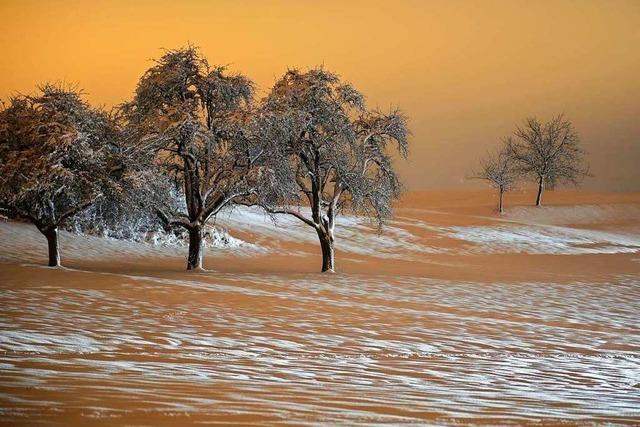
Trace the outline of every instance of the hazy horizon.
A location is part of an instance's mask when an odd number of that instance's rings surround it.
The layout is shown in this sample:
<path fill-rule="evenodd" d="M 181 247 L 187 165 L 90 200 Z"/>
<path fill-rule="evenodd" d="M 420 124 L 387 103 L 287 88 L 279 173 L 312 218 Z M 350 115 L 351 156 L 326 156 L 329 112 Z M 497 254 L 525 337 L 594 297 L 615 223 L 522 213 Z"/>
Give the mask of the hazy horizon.
<path fill-rule="evenodd" d="M 346 78 L 366 95 L 370 106 L 399 107 L 409 116 L 412 133 L 410 160 L 398 166 L 409 190 L 458 189 L 480 187 L 464 178 L 475 162 L 528 115 L 546 119 L 563 111 L 576 127 L 588 155 L 594 177 L 586 180 L 583 189 L 601 191 L 640 191 L 640 78 L 640 2 L 629 1 L 485 2 L 481 4 L 459 1 L 348 2 L 322 2 L 246 2 L 239 5 L 229 2 L 210 3 L 194 1 L 179 5 L 168 2 L 74 2 L 3 1 L 0 6 L 6 24 L 0 40 L 5 57 L 0 66 L 0 97 L 4 100 L 12 94 L 32 92 L 39 83 L 52 80 L 79 84 L 93 104 L 111 106 L 126 100 L 133 93 L 137 80 L 165 48 L 176 48 L 190 43 L 199 46 L 212 64 L 224 64 L 254 79 L 262 95 L 287 68 L 307 68 L 320 64 Z"/>

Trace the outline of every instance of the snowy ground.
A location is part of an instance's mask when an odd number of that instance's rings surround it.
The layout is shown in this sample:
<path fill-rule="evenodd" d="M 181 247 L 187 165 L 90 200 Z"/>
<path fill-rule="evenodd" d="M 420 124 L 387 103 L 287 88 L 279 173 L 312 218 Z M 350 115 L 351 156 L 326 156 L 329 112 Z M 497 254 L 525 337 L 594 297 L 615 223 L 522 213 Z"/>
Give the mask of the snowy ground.
<path fill-rule="evenodd" d="M 151 240 L 145 243 L 92 236 L 60 231 L 60 241 L 62 258 L 94 260 L 117 258 L 163 257 L 176 257 L 186 254 L 186 247 L 184 242 L 174 240 L 162 239 Z M 0 252 L 0 261 L 27 262 L 37 263 L 46 258 L 46 239 L 32 224 L 14 222 L 0 219 L 0 241 L 2 245 Z M 209 249 L 220 255 L 250 256 L 265 252 L 265 249 L 233 237 L 224 232 L 216 231 L 212 238 L 207 239 Z"/>
<path fill-rule="evenodd" d="M 489 224 L 454 226 L 435 225 L 419 219 L 403 217 L 391 220 L 379 234 L 373 225 L 365 219 L 344 215 L 338 218 L 336 227 L 337 245 L 344 252 L 387 259 L 411 259 L 419 262 L 430 254 L 482 254 L 507 253 L 573 255 L 578 254 L 640 253 L 640 226 L 626 227 L 621 226 L 616 230 L 587 229 L 584 225 L 640 219 L 640 206 L 579 206 L 575 207 L 516 208 L 503 218 L 497 218 Z M 296 251 L 284 249 L 277 242 L 290 242 L 315 244 L 317 240 L 315 232 L 295 218 L 283 214 L 273 218 L 256 207 L 237 207 L 219 215 L 215 222 L 214 238 L 210 239 L 208 256 L 251 256 L 276 251 L 297 255 Z M 184 244 L 159 239 L 158 244 L 122 241 L 61 232 L 62 255 L 77 259 L 96 259 L 112 257 L 178 256 L 187 252 Z M 0 253 L 0 260 L 37 262 L 45 256 L 44 238 L 31 224 L 0 221 L 0 240 L 5 248 Z M 442 239 L 453 239 L 462 242 L 463 248 L 442 244 Z M 239 232 L 249 234 L 254 241 L 246 242 L 232 235 Z M 430 233 L 429 239 L 413 233 L 416 228 Z M 26 244 L 29 248 L 26 255 L 23 249 Z"/>
<path fill-rule="evenodd" d="M 397 278 L 350 276 L 294 278 L 277 276 L 198 274 L 187 280 L 63 272 L 68 277 L 62 287 L 51 274 L 32 274 L 37 285 L 2 291 L 3 309 L 0 338 L 3 393 L 1 397 L 3 415 L 16 421 L 32 419 L 101 421 L 116 424 L 151 417 L 141 424 L 156 425 L 159 416 L 171 416 L 183 421 L 212 419 L 259 423 L 292 420 L 298 423 L 350 424 L 435 422 L 442 424 L 484 421 L 519 423 L 529 420 L 580 420 L 630 422 L 639 420 L 640 336 L 637 316 L 640 282 L 637 277 L 621 277 L 604 284 L 453 283 L 412 277 Z"/>
<path fill-rule="evenodd" d="M 546 207 L 541 210 L 531 207 L 516 209 L 505 218 L 488 225 L 436 226 L 420 220 L 408 218 L 392 220 L 384 228 L 382 234 L 375 233 L 369 221 L 351 216 L 339 216 L 336 227 L 340 250 L 347 252 L 384 258 L 421 259 L 427 254 L 452 252 L 451 248 L 437 243 L 427 244 L 419 237 L 409 231 L 406 226 L 423 229 L 433 233 L 433 239 L 448 238 L 459 240 L 470 245 L 466 248 L 465 253 L 517 253 L 540 254 L 592 254 L 633 253 L 640 252 L 640 227 L 631 232 L 625 231 L 621 233 L 592 230 L 555 225 L 549 221 L 565 224 L 585 224 L 614 219 L 640 219 L 640 206 L 621 206 L 581 207 Z M 243 207 L 221 215 L 217 222 L 231 229 L 254 233 L 272 239 L 314 243 L 317 238 L 313 231 L 294 217 L 278 216 L 275 223 L 259 209 Z"/>
<path fill-rule="evenodd" d="M 348 217 L 339 223 L 339 267 L 346 272 L 329 276 L 315 273 L 317 254 L 314 231 L 285 217 L 276 224 L 254 209 L 237 210 L 218 218 L 218 225 L 249 243 L 206 251 L 216 272 L 183 273 L 184 249 L 122 242 L 63 233 L 63 259 L 68 260 L 69 269 L 43 268 L 43 238 L 29 225 L 0 222 L 0 424 L 110 425 L 263 424 L 330 425 L 412 424 L 447 425 L 472 424 L 496 425 L 599 423 L 632 424 L 640 423 L 640 254 L 639 219 L 631 214 L 632 205 L 603 205 L 549 208 L 544 211 L 521 207 L 502 217 L 455 212 L 402 209 L 381 236 L 361 221 Z M 95 260 L 113 259 L 113 265 Z"/>

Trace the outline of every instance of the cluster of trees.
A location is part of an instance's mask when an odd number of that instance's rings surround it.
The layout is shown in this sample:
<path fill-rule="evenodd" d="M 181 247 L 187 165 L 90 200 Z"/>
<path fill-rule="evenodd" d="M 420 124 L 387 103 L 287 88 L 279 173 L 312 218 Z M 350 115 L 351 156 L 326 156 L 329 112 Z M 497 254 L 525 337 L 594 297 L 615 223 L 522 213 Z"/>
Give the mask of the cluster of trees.
<path fill-rule="evenodd" d="M 552 188 L 561 183 L 579 184 L 589 173 L 589 168 L 584 159 L 585 152 L 581 149 L 578 135 L 572 123 L 561 114 L 544 123 L 534 117 L 526 119 L 522 125 L 517 127 L 513 134 L 503 139 L 501 147 L 481 160 L 479 169 L 473 177 L 485 180 L 498 190 L 498 211 L 503 214 L 503 201 L 504 193 L 512 189 L 518 180 L 525 179 L 535 181 L 538 187 L 535 205 L 541 207 L 544 188 Z"/>
<path fill-rule="evenodd" d="M 141 78 L 132 99 L 109 112 L 89 106 L 78 89 L 48 84 L 39 88 L 39 94 L 12 97 L 0 112 L 0 208 L 10 217 L 29 220 L 48 238 L 49 266 L 60 266 L 58 227 L 90 208 L 91 220 L 116 226 L 145 217 L 145 224 L 156 221 L 167 230 L 178 227 L 189 233 L 187 269 L 202 269 L 204 226 L 223 209 L 232 205 L 258 205 L 270 214 L 289 214 L 317 231 L 322 253 L 322 271 L 334 271 L 335 216 L 346 210 L 375 219 L 380 227 L 391 212 L 392 202 L 400 196 L 401 184 L 391 161 L 392 150 L 406 158 L 409 140 L 406 119 L 398 109 L 386 112 L 366 107 L 363 95 L 336 75 L 320 67 L 305 71 L 289 70 L 278 80 L 264 98 L 256 101 L 253 81 L 241 74 L 230 73 L 224 66 L 211 66 L 196 47 L 168 50 Z"/>

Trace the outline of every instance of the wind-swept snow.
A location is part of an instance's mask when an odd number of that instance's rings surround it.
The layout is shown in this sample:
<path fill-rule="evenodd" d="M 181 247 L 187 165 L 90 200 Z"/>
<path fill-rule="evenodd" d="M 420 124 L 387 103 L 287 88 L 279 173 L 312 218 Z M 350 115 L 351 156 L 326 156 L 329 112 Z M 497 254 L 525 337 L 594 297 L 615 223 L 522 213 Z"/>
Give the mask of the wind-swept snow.
<path fill-rule="evenodd" d="M 477 419 L 492 420 L 497 424 L 519 424 L 527 420 L 634 420 L 638 415 L 637 385 L 640 380 L 639 340 L 636 301 L 640 298 L 638 277 L 619 277 L 605 283 L 464 283 L 415 277 L 342 275 L 297 277 L 223 273 L 192 275 L 187 279 L 90 274 L 79 271 L 56 271 L 56 279 L 43 269 L 33 269 L 35 285 L 48 273 L 48 285 L 14 289 L 13 281 L 3 283 L 0 302 L 5 308 L 0 316 L 0 381 L 7 391 L 0 395 L 0 408 L 4 416 L 60 417 L 67 419 L 81 409 L 81 420 L 112 417 L 117 421 L 132 415 L 185 417 L 190 416 L 220 417 L 239 421 L 267 416 L 274 421 L 304 423 L 423 423 L 435 416 L 445 424 L 473 423 Z M 99 413 L 89 410 L 99 404 L 104 409 Z M 51 406 L 59 410 L 55 415 L 47 412 Z"/>
<path fill-rule="evenodd" d="M 637 222 L 640 217 L 640 205 L 577 205 L 579 206 L 514 207 L 494 225 L 448 227 L 443 230 L 447 236 L 477 244 L 470 252 L 499 253 L 556 254 L 561 255 L 632 253 L 640 252 L 640 227 Z"/>
<path fill-rule="evenodd" d="M 347 215 L 337 216 L 336 225 L 336 245 L 341 251 L 364 255 L 374 256 L 386 258 L 398 258 L 405 259 L 409 253 L 413 256 L 439 252 L 441 249 L 424 245 L 417 236 L 399 226 L 393 221 L 388 224 L 379 232 L 373 224 L 366 219 Z M 296 218 L 286 215 L 269 216 L 258 207 L 238 207 L 223 213 L 218 216 L 217 222 L 232 230 L 239 230 L 256 234 L 259 240 L 264 237 L 291 242 L 300 242 L 317 244 L 318 238 L 314 230 Z M 311 215 L 307 209 L 300 212 L 306 215 Z"/>
<path fill-rule="evenodd" d="M 336 225 L 336 247 L 342 252 L 381 258 L 420 261 L 428 260 L 430 254 L 469 254 L 514 253 L 571 255 L 592 254 L 640 253 L 640 226 L 634 225 L 633 219 L 640 207 L 633 205 L 615 206 L 566 206 L 542 208 L 514 208 L 508 215 L 478 224 L 443 226 L 405 217 L 389 221 L 380 232 L 368 220 L 347 215 L 339 216 Z M 257 207 L 237 207 L 219 214 L 215 226 L 210 228 L 205 236 L 205 246 L 215 249 L 208 251 L 206 256 L 221 256 L 228 255 L 251 256 L 268 253 L 289 253 L 294 256 L 300 252 L 278 246 L 278 242 L 301 243 L 306 244 L 309 252 L 315 251 L 318 244 L 315 231 L 297 219 L 286 215 L 269 216 Z M 118 240 L 61 232 L 62 254 L 64 258 L 93 259 L 109 257 L 154 256 L 185 256 L 185 238 L 163 233 L 149 233 L 139 239 L 147 243 Z M 19 261 L 40 261 L 46 255 L 46 240 L 31 224 L 0 221 L 0 239 L 5 248 L 0 253 L 0 259 Z M 232 236 L 238 232 L 247 234 L 252 241 L 246 242 Z M 446 240 L 459 242 L 462 246 L 452 247 Z M 415 233 L 418 229 L 423 231 L 421 235 Z M 576 224 L 577 228 L 566 224 Z"/>
<path fill-rule="evenodd" d="M 438 246 L 432 242 L 428 243 L 410 231 L 411 227 L 420 227 L 431 232 L 435 240 L 445 238 L 461 240 L 469 244 L 465 249 L 455 250 L 471 254 L 476 253 L 586 254 L 605 253 L 627 253 L 640 252 L 640 232 L 626 234 L 574 228 L 531 224 L 522 225 L 518 221 L 506 222 L 495 221 L 493 225 L 446 227 L 433 225 L 418 221 L 392 220 L 378 234 L 376 228 L 365 219 L 346 215 L 338 217 L 336 228 L 337 246 L 341 251 L 384 258 L 413 259 L 418 260 L 432 254 L 453 252 L 446 245 Z M 317 243 L 317 237 L 312 229 L 295 218 L 284 215 L 275 216 L 275 221 L 258 208 L 240 207 L 219 216 L 218 222 L 231 230 L 241 230 L 272 239 L 294 242 Z M 596 210 L 597 216 L 591 220 L 596 221 L 611 217 L 611 213 L 618 214 L 620 210 L 613 207 L 605 210 L 609 215 Z M 561 208 L 559 215 L 567 218 L 571 209 Z M 522 210 L 515 217 L 524 216 L 524 212 L 532 212 L 532 209 Z M 586 213 L 578 213 L 579 217 L 586 221 Z M 544 217 L 552 216 L 548 209 Z M 630 213 L 623 210 L 623 217 Z M 309 212 L 301 211 L 308 216 Z M 579 208 L 577 212 L 585 212 Z M 591 207 L 587 212 L 595 210 Z M 629 207 L 630 212 L 635 208 Z"/>
<path fill-rule="evenodd" d="M 82 259 L 97 259 L 143 257 L 168 257 L 185 256 L 186 243 L 172 235 L 164 234 L 148 235 L 144 242 L 123 240 L 60 231 L 61 254 L 63 258 Z M 9 221 L 0 219 L 0 261 L 33 262 L 40 262 L 47 257 L 46 239 L 32 224 Z M 247 256 L 263 253 L 265 249 L 233 237 L 221 230 L 212 229 L 205 237 L 205 243 L 207 247 L 216 248 L 207 255 L 224 254 L 232 254 L 240 256 Z"/>
<path fill-rule="evenodd" d="M 25 259 L 41 263 L 46 249 L 43 237 L 29 224 L 0 222 L 0 388 L 0 417 L 10 423 L 50 421 L 54 424 L 165 424 L 168 418 L 177 425 L 220 421 L 224 424 L 469 424 L 519 425 L 529 423 L 637 423 L 640 418 L 640 339 L 637 302 L 640 298 L 640 277 L 637 256 L 640 236 L 632 230 L 636 221 L 612 211 L 578 225 L 568 211 L 557 225 L 542 217 L 479 216 L 414 209 L 402 212 L 379 234 L 366 221 L 348 216 L 338 219 L 336 244 L 343 259 L 357 258 L 357 263 L 341 262 L 339 274 L 315 274 L 288 266 L 318 255 L 315 231 L 294 218 L 279 217 L 276 225 L 257 208 L 241 208 L 218 216 L 217 227 L 251 243 L 238 243 L 223 236 L 225 247 L 206 253 L 229 255 L 215 272 L 179 272 L 176 261 L 160 258 L 186 255 L 183 247 L 134 243 L 65 233 L 60 236 L 64 257 L 83 259 L 71 269 L 47 269 L 30 265 Z M 140 269 L 126 265 L 126 271 L 106 270 L 89 258 L 140 256 Z M 237 255 L 257 255 L 249 261 L 234 261 Z M 541 265 L 545 272 L 532 276 Z"/>
<path fill-rule="evenodd" d="M 468 251 L 472 253 L 518 253 L 541 254 L 554 254 L 559 255 L 631 253 L 640 252 L 640 235 L 636 236 L 591 230 L 574 229 L 566 227 L 548 226 L 523 226 L 515 224 L 503 224 L 494 226 L 482 226 L 452 227 L 441 230 L 445 235 L 478 245 Z"/>
<path fill-rule="evenodd" d="M 505 213 L 504 217 L 515 221 L 534 222 L 539 224 L 558 225 L 577 225 L 600 224 L 631 222 L 638 226 L 637 222 L 640 217 L 640 206 L 633 204 L 619 204 L 617 205 L 584 205 L 525 207 L 521 206 L 511 208 Z"/>

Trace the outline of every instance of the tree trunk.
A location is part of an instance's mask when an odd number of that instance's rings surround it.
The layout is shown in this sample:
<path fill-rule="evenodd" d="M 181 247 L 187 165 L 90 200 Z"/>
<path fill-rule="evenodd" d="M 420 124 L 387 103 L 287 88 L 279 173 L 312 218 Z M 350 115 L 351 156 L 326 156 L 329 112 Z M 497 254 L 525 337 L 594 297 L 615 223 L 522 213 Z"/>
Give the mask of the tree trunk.
<path fill-rule="evenodd" d="M 501 187 L 499 190 L 499 204 L 498 209 L 500 214 L 502 214 L 504 212 L 503 205 L 503 201 L 504 191 Z"/>
<path fill-rule="evenodd" d="M 317 231 L 322 251 L 322 272 L 334 272 L 335 265 L 334 262 L 334 238 L 332 234 L 326 231 L 321 228 L 318 228 Z"/>
<path fill-rule="evenodd" d="M 544 189 L 544 179 L 545 178 L 541 177 L 539 179 L 539 184 L 537 196 L 536 201 L 536 206 L 541 206 L 542 202 L 542 196 Z"/>
<path fill-rule="evenodd" d="M 203 228 L 199 226 L 189 228 L 189 249 L 187 266 L 187 270 L 202 270 L 203 252 Z"/>
<path fill-rule="evenodd" d="M 46 229 L 43 233 L 47 239 L 48 245 L 48 258 L 49 256 L 48 266 L 53 267 L 59 267 L 61 264 L 59 243 L 58 234 L 58 230 L 56 226 L 52 228 Z"/>

